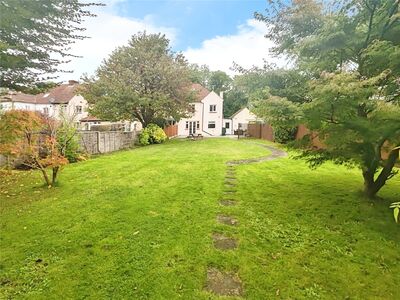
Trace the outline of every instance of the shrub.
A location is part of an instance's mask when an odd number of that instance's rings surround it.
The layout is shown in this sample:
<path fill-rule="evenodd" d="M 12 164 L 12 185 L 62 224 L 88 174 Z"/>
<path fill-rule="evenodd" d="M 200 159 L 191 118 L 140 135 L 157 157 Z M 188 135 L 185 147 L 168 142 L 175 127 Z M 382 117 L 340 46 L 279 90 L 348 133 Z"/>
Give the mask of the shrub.
<path fill-rule="evenodd" d="M 167 137 L 165 133 L 162 128 L 155 124 L 149 124 L 146 128 L 141 131 L 139 138 L 139 142 L 141 145 L 158 144 L 163 143 L 166 139 L 167 141 Z"/>
<path fill-rule="evenodd" d="M 297 132 L 297 128 L 290 128 L 282 126 L 275 126 L 273 127 L 274 133 L 274 137 L 276 142 L 284 144 L 295 140 L 296 132 Z"/>
<path fill-rule="evenodd" d="M 57 138 L 58 146 L 60 153 L 67 158 L 70 163 L 79 161 L 82 154 L 79 143 L 77 134 L 77 130 L 75 126 L 70 122 L 66 120 L 62 120 L 58 126 L 57 131 Z"/>

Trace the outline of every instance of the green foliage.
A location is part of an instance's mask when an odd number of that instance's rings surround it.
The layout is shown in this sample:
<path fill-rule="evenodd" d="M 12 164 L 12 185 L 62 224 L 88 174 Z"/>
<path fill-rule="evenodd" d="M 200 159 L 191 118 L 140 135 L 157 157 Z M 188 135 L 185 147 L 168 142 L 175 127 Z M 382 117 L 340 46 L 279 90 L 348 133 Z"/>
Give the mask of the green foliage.
<path fill-rule="evenodd" d="M 249 69 L 245 69 L 237 65 L 236 66 L 236 70 L 242 74 L 235 76 L 231 85 L 233 87 L 226 93 L 224 105 L 224 113 L 226 117 L 230 116 L 241 108 L 252 105 L 251 98 L 255 98 L 264 90 L 268 90 L 270 95 L 285 98 L 292 102 L 301 103 L 309 101 L 307 94 L 309 89 L 307 82 L 309 78 L 307 75 L 302 73 L 297 70 L 293 70 L 273 69 L 271 65 L 265 64 L 262 68 L 254 67 Z"/>
<path fill-rule="evenodd" d="M 87 38 L 79 33 L 85 30 L 81 25 L 85 17 L 95 16 L 86 9 L 91 6 L 101 4 L 87 3 L 77 0 L 47 0 L 37 1 L 15 0 L 2 0 L 0 6 L 0 86 L 24 91 L 35 90 L 37 84 L 50 78 L 49 75 L 59 71 L 58 66 L 63 63 L 68 62 L 67 58 L 75 56 L 69 52 L 69 46 L 77 40 Z M 37 88 L 42 89 L 38 84 Z M 62 59 L 55 58 L 62 57 Z"/>
<path fill-rule="evenodd" d="M 269 90 L 264 90 L 253 94 L 250 101 L 251 103 L 251 111 L 273 127 L 275 140 L 280 143 L 287 143 L 294 140 L 297 130 L 297 126 L 302 117 L 302 113 L 299 105 L 290 101 L 285 98 L 270 95 Z"/>
<path fill-rule="evenodd" d="M 64 119 L 61 122 L 57 128 L 57 137 L 58 147 L 61 154 L 67 158 L 70 163 L 78 161 L 83 154 L 79 144 L 76 127 L 70 122 Z"/>
<path fill-rule="evenodd" d="M 192 64 L 189 66 L 190 70 L 190 80 L 194 83 L 198 83 L 202 85 L 211 91 L 213 91 L 218 94 L 223 91 L 224 93 L 230 89 L 230 85 L 232 81 L 231 77 L 223 71 L 211 71 L 207 65 L 202 65 L 200 66 L 196 64 Z"/>
<path fill-rule="evenodd" d="M 144 146 L 146 145 L 155 144 L 159 144 L 164 142 L 167 140 L 167 136 L 162 128 L 155 124 L 150 124 L 145 128 L 144 128 L 140 134 L 139 139 L 139 143 Z"/>
<path fill-rule="evenodd" d="M 394 218 L 397 223 L 400 223 L 400 202 L 395 202 L 391 204 L 390 207 L 391 208 L 393 209 Z"/>
<path fill-rule="evenodd" d="M 206 86 L 208 89 L 217 93 L 228 91 L 230 89 L 230 85 L 232 81 L 231 77 L 224 72 L 222 71 L 215 71 L 210 73 L 210 76 Z"/>
<path fill-rule="evenodd" d="M 86 78 L 82 87 L 81 92 L 91 105 L 91 110 L 93 114 L 101 118 L 116 121 L 138 119 L 144 127 L 151 123 L 156 123 L 160 120 L 164 120 L 168 118 L 180 119 L 186 112 L 190 101 L 189 80 L 190 71 L 187 62 L 184 57 L 171 51 L 169 47 L 169 41 L 163 34 L 149 34 L 143 32 L 133 35 L 127 46 L 117 48 L 102 64 L 96 71 L 96 77 Z"/>
<path fill-rule="evenodd" d="M 191 64 L 189 65 L 190 73 L 190 80 L 191 82 L 200 84 L 205 87 L 207 87 L 211 72 L 208 66 L 206 65 L 202 65 L 200 66 L 196 64 Z"/>
<path fill-rule="evenodd" d="M 395 173 L 393 168 L 398 158 L 398 150 L 390 150 L 387 160 L 382 158 L 383 145 L 389 145 L 393 148 L 400 144 L 400 87 L 399 83 L 400 65 L 400 34 L 399 1 L 394 0 L 380 1 L 371 0 L 363 1 L 354 0 L 336 2 L 321 2 L 313 0 L 301 1 L 294 1 L 288 4 L 281 0 L 272 1 L 269 10 L 266 14 L 256 14 L 256 18 L 267 23 L 269 29 L 267 36 L 276 43 L 275 54 L 287 54 L 299 69 L 299 73 L 309 75 L 305 99 L 299 107 L 303 116 L 298 122 L 304 124 L 313 132 L 297 145 L 302 148 L 312 165 L 317 165 L 326 160 L 331 160 L 337 163 L 354 164 L 362 169 L 365 193 L 369 197 L 373 197 Z M 280 109 L 270 109 L 265 111 L 272 119 Z M 322 145 L 316 146 L 311 135 L 317 136 Z M 283 102 L 281 110 L 287 112 L 287 104 Z M 296 118 L 286 118 L 289 123 Z M 291 101 L 295 99 L 286 98 Z"/>

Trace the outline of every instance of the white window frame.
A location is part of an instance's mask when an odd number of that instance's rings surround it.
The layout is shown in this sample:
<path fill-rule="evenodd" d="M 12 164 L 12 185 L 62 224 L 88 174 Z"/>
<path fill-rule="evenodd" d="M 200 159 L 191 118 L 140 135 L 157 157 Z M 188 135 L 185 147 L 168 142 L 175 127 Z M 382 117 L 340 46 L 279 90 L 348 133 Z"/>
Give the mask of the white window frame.
<path fill-rule="evenodd" d="M 208 124 L 208 129 L 215 129 L 216 127 L 216 122 L 214 121 L 209 121 Z M 211 128 L 210 125 L 213 125 Z"/>
<path fill-rule="evenodd" d="M 215 113 L 216 111 L 216 106 L 218 105 L 214 104 L 210 104 L 209 108 L 209 112 Z"/>

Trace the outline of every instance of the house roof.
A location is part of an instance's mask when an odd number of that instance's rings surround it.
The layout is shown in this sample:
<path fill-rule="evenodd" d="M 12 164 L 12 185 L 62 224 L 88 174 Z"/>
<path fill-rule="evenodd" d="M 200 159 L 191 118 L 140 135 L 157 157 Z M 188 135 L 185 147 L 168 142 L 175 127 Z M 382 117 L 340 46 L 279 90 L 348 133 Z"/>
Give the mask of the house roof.
<path fill-rule="evenodd" d="M 18 92 L 12 92 L 6 95 L 0 99 L 1 102 L 19 102 L 35 104 L 66 104 L 76 95 L 76 91 L 79 85 L 77 81 L 70 80 L 67 84 L 62 84 L 48 91 L 48 92 L 35 95 L 26 94 Z"/>
<path fill-rule="evenodd" d="M 236 112 L 230 117 L 231 119 L 241 112 L 245 109 L 249 109 L 246 107 L 244 107 L 240 109 Z"/>
<path fill-rule="evenodd" d="M 41 104 L 47 104 L 48 100 L 44 103 L 39 95 L 34 95 L 26 94 L 19 92 L 11 92 L 5 95 L 0 98 L 0 102 L 15 102 Z"/>
<path fill-rule="evenodd" d="M 97 122 L 102 120 L 96 117 L 92 116 L 88 115 L 90 116 L 85 117 L 79 120 L 82 122 Z"/>
<path fill-rule="evenodd" d="M 206 88 L 199 84 L 196 83 L 191 85 L 191 92 L 192 90 L 195 94 L 195 99 L 194 97 L 195 102 L 200 102 L 211 92 Z"/>

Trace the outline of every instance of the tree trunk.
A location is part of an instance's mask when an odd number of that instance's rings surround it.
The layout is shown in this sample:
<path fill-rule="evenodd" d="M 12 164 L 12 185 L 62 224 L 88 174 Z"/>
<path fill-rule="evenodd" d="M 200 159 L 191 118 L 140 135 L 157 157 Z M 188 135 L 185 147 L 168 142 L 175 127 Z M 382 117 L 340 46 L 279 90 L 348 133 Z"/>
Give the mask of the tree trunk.
<path fill-rule="evenodd" d="M 391 178 L 393 174 L 393 168 L 399 156 L 399 149 L 394 149 L 390 153 L 385 165 L 376 179 L 374 177 L 376 170 L 368 169 L 363 170 L 364 184 L 364 194 L 369 198 L 374 198 L 381 188 L 385 185 L 387 180 Z"/>
<path fill-rule="evenodd" d="M 51 184 L 50 180 L 48 176 L 45 168 L 39 168 L 42 173 L 44 179 L 48 187 L 51 187 Z"/>
<path fill-rule="evenodd" d="M 54 167 L 52 170 L 52 185 L 54 185 L 56 181 L 59 169 L 59 167 Z"/>

